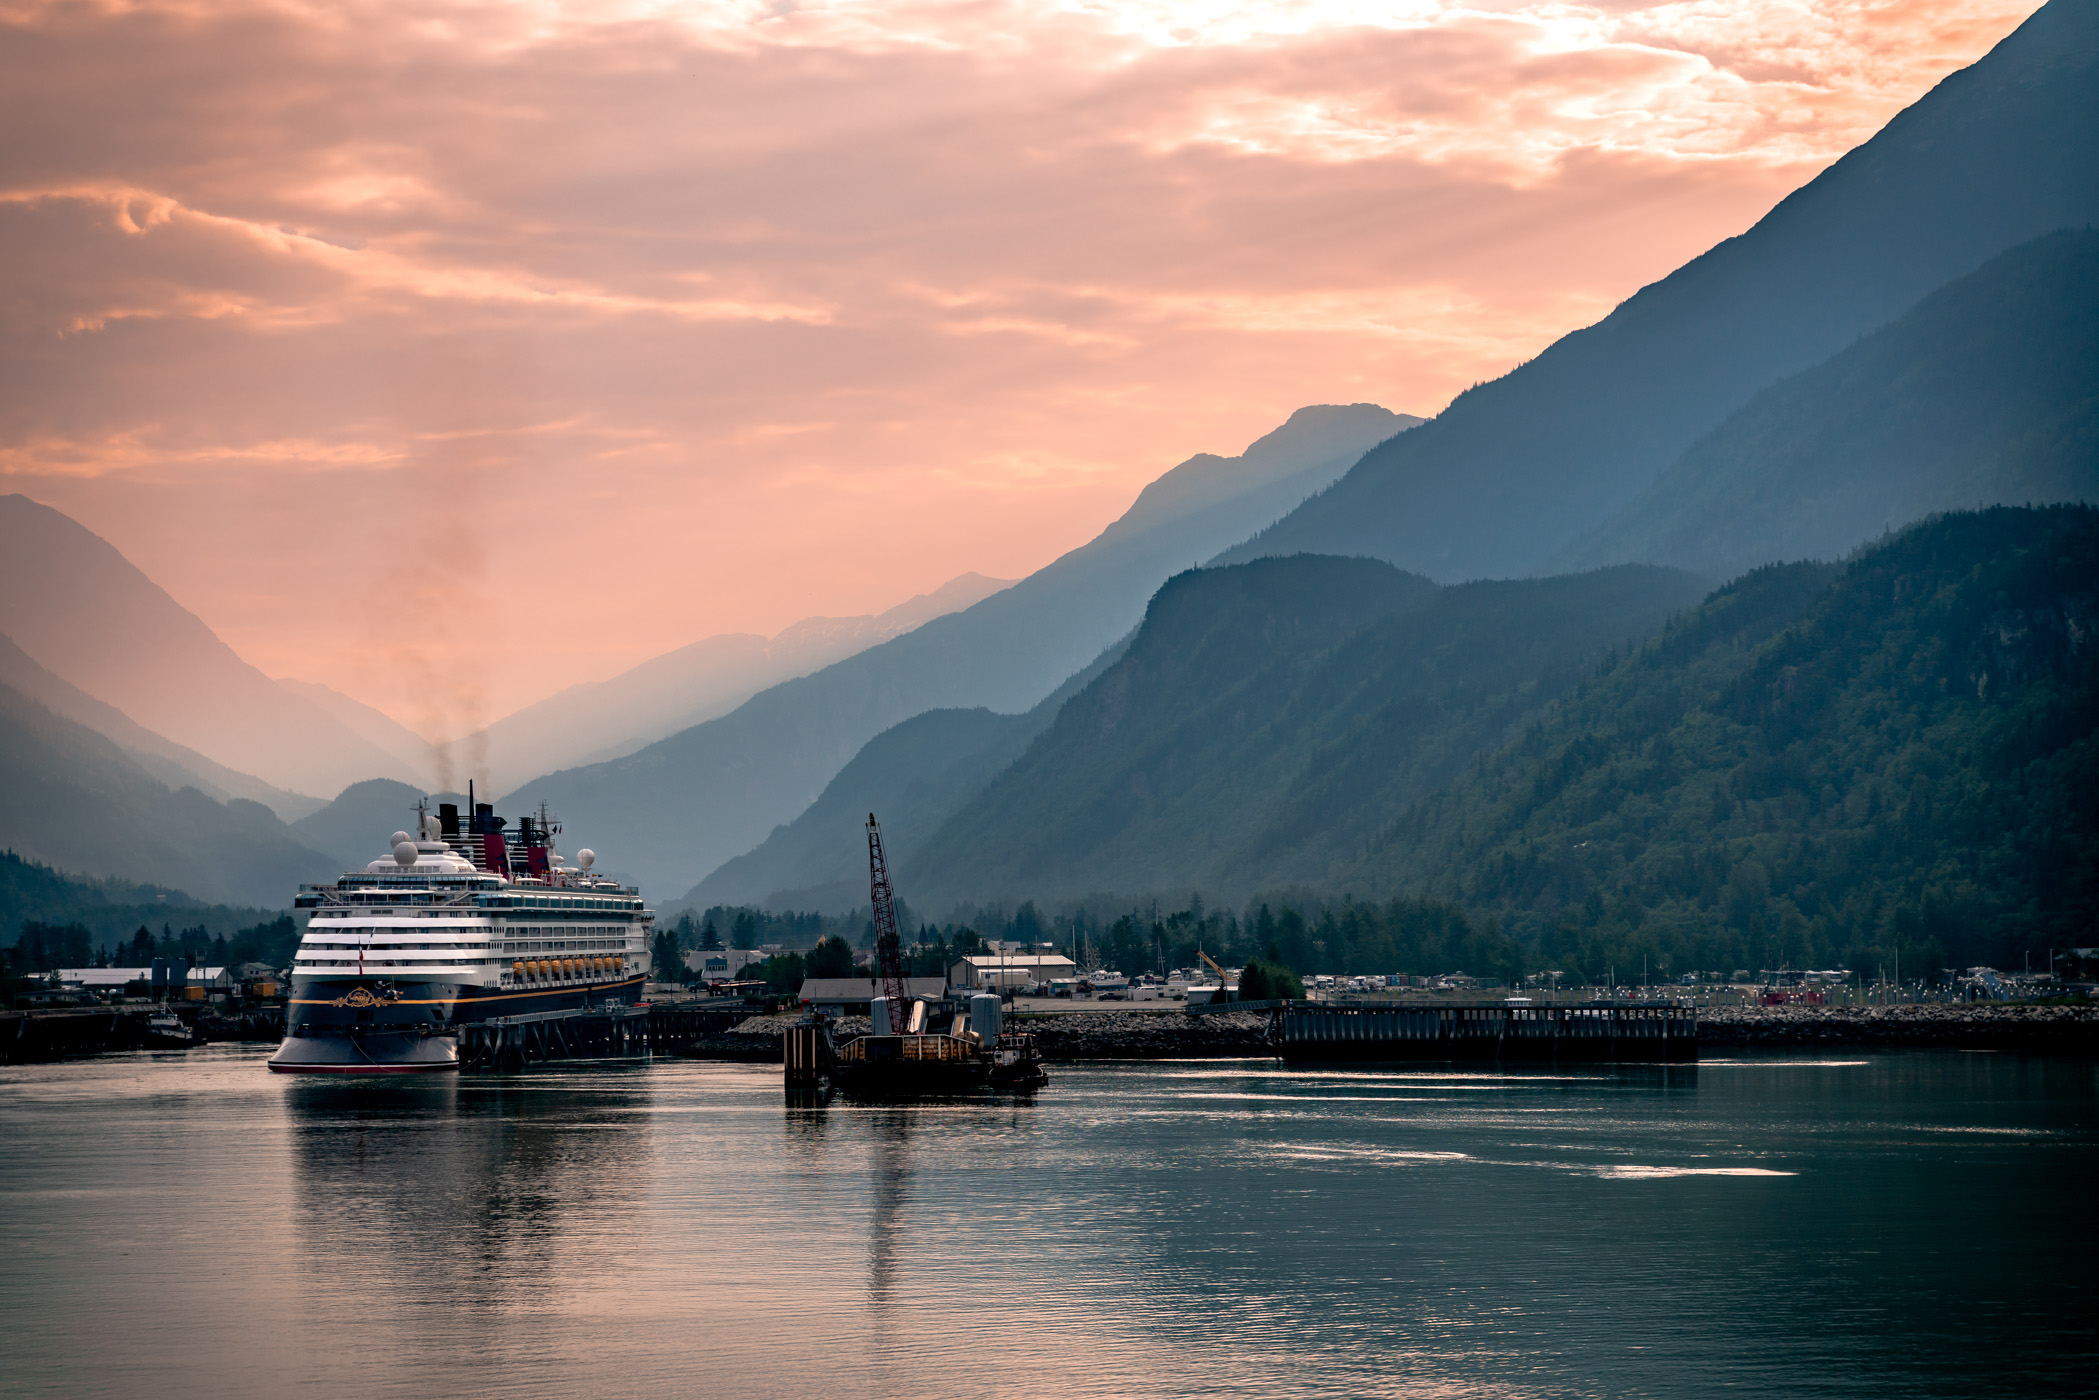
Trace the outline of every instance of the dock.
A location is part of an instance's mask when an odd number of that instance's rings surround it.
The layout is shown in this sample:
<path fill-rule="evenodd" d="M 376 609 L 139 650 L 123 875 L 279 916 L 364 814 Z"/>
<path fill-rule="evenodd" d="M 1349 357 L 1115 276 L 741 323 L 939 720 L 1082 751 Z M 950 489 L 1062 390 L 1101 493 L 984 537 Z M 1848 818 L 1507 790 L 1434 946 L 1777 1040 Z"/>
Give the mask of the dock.
<path fill-rule="evenodd" d="M 533 1065 L 582 1060 L 646 1059 L 657 1053 L 677 1053 L 700 1039 L 724 1032 L 751 1013 L 740 1001 L 733 1007 L 714 1007 L 684 1003 L 652 1004 L 613 1004 L 504 1017 L 460 1024 L 456 1029 L 461 1072 L 516 1073 Z"/>
<path fill-rule="evenodd" d="M 1332 1007 L 1299 1003 L 1271 1011 L 1270 1042 L 1286 1061 L 1343 1060 L 1441 1060 L 1693 1062 L 1699 1057 L 1696 1009 L 1670 1004 L 1592 1004 L 1568 1006 L 1436 1007 Z"/>

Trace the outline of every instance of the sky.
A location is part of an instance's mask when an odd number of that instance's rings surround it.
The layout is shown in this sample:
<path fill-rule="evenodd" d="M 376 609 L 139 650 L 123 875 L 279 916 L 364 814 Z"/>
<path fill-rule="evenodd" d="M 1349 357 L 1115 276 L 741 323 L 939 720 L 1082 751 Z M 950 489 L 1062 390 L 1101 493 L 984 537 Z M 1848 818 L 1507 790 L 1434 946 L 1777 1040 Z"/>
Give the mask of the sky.
<path fill-rule="evenodd" d="M 2030 0 L 1353 3 L 1349 0 L 883 3 L 118 3 L 0 0 L 0 482 L 94 528 L 265 672 L 331 684 L 438 738 L 461 733 L 554 691 L 716 632 L 774 632 L 803 616 L 876 613 L 965 571 L 1018 578 L 1093 536 L 1159 474 L 1195 452 L 1235 453 L 1302 404 L 1369 401 L 1431 415 L 1467 385 L 1499 375 L 1759 216 L 2037 8 Z"/>

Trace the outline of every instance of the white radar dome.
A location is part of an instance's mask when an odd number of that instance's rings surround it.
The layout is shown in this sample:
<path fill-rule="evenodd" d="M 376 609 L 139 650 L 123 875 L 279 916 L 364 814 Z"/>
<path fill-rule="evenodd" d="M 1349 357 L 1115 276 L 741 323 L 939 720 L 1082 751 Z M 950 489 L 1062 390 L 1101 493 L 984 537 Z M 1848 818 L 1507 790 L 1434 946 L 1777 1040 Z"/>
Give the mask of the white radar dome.
<path fill-rule="evenodd" d="M 418 851 L 415 842 L 404 839 L 394 844 L 393 857 L 401 867 L 412 867 L 418 859 Z"/>
<path fill-rule="evenodd" d="M 425 840 L 434 841 L 440 839 L 442 828 L 440 820 L 436 815 L 426 815 L 422 819 L 422 835 Z"/>
<path fill-rule="evenodd" d="M 576 858 L 578 866 L 584 870 L 588 870 L 593 866 L 595 858 L 594 851 L 588 848 L 584 848 L 578 851 Z"/>
<path fill-rule="evenodd" d="M 390 847 L 396 847 L 402 843 L 412 841 L 411 835 L 406 830 L 400 830 L 393 833 L 390 837 L 388 843 Z"/>

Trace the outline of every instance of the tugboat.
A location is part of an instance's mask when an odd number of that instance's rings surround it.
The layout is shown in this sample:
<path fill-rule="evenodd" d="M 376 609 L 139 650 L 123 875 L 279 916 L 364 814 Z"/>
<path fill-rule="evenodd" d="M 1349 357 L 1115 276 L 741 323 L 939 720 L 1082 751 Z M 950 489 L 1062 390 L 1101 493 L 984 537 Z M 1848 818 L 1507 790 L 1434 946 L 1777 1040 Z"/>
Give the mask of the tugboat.
<path fill-rule="evenodd" d="M 200 1041 L 191 1027 L 170 1010 L 164 1007 L 146 1018 L 142 1033 L 145 1046 L 151 1049 L 191 1049 Z"/>
<path fill-rule="evenodd" d="M 267 1064 L 275 1073 L 406 1074 L 456 1070 L 460 1064 L 454 1032 L 459 1023 L 638 1000 L 647 976 L 653 918 L 636 889 L 592 872 L 594 852 L 581 849 L 570 867 L 553 845 L 560 828 L 542 809 L 513 829 L 489 804 L 472 802 L 469 816 L 450 803 L 416 809 L 416 834 L 393 832 L 389 853 L 327 885 L 302 885 L 295 904 L 310 917 L 292 967 L 286 1038 Z"/>
<path fill-rule="evenodd" d="M 971 997 L 968 1011 L 957 1013 L 946 1032 L 931 1029 L 931 1005 L 908 996 L 893 898 L 878 821 L 871 813 L 867 822 L 877 963 L 876 995 L 870 1003 L 871 1033 L 835 1044 L 828 1021 L 815 1014 L 787 1032 L 786 1059 L 789 1091 L 808 1087 L 827 1077 L 840 1091 L 860 1097 L 889 1098 L 967 1093 L 990 1089 L 1014 1091 L 1035 1089 L 1048 1082 L 1033 1035 L 1003 1031 L 1001 998 L 987 993 Z"/>

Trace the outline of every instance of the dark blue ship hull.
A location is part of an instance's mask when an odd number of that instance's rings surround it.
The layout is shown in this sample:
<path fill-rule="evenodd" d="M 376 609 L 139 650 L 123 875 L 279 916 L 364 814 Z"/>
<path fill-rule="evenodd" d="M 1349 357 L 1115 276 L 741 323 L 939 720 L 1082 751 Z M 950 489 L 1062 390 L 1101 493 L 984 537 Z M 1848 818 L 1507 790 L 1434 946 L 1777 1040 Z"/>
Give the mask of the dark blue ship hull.
<path fill-rule="evenodd" d="M 294 979 L 285 1040 L 267 1064 L 274 1072 L 332 1074 L 409 1074 L 458 1070 L 459 1060 L 453 1030 L 460 1024 L 510 1016 L 638 1002 L 645 978 L 636 974 L 623 978 L 530 988 L 486 988 L 439 982 L 392 982 L 384 978 L 315 980 L 304 986 Z"/>

